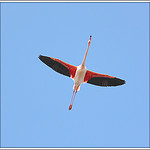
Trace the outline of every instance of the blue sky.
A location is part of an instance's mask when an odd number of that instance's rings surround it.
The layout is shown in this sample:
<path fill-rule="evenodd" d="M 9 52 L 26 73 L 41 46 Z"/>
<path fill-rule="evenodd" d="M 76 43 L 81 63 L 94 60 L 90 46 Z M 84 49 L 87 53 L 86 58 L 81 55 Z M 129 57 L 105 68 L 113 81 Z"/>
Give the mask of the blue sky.
<path fill-rule="evenodd" d="M 2 126 L 2 139 L 1 141 L 2 147 L 149 147 L 149 70 L 149 8 L 149 3 L 1 3 L 1 40 L 2 44 L 1 49 L 1 102 L 2 112 L 1 116 Z M 88 84 L 82 84 L 79 92 L 77 93 L 72 111 L 68 110 L 71 99 L 73 88 L 73 80 L 55 72 L 40 61 L 38 57 L 40 54 L 53 57 L 74 65 L 80 65 L 84 56 L 87 47 L 87 43 L 90 35 L 92 35 L 92 40 L 86 62 L 86 66 L 89 70 L 114 76 L 126 80 L 126 84 L 118 87 L 100 87 Z"/>

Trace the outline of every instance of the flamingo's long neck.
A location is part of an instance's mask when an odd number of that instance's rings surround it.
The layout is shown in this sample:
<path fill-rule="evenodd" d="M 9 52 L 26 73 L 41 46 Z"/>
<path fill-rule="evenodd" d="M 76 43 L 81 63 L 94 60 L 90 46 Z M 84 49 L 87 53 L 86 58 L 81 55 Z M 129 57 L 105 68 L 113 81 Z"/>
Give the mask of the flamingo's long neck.
<path fill-rule="evenodd" d="M 88 42 L 88 46 L 84 57 L 83 61 L 81 65 L 82 66 L 84 67 L 85 65 L 85 63 L 87 55 L 91 41 L 91 35 L 90 38 Z"/>

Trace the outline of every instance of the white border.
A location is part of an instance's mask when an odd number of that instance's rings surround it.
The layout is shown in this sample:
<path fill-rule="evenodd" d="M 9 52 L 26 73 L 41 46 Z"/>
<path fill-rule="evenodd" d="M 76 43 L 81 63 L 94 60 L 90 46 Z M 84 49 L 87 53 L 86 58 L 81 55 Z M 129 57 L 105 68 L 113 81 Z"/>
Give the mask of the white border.
<path fill-rule="evenodd" d="M 108 0 L 104 1 L 98 1 L 100 0 L 94 1 L 90 1 L 92 0 L 86 1 L 82 1 L 78 0 L 74 1 L 62 1 L 64 0 L 60 1 L 55 0 L 57 1 L 49 1 L 51 0 L 43 1 L 38 0 L 40 1 L 25 1 L 27 0 L 21 1 L 15 1 L 11 0 L 13 1 L 0 1 L 1 2 L 27 2 L 28 3 L 39 2 L 43 3 L 44 2 L 51 2 L 49 3 L 53 2 L 51 3 L 55 2 L 59 3 L 64 2 L 62 3 L 66 2 L 70 2 L 68 3 L 74 2 L 72 3 L 77 2 L 79 3 L 80 1 L 81 3 L 85 2 L 88 3 L 86 2 L 91 3 L 95 2 L 93 3 L 97 2 L 102 3 L 100 2 L 107 3 L 112 3 L 110 2 L 115 3 L 113 2 L 118 3 L 122 3 L 120 2 L 126 3 L 124 2 L 129 3 L 134 3 L 132 2 L 137 3 L 145 3 L 145 2 L 149 3 L 150 1 L 150 0 L 146 1 L 139 1 L 141 0 L 137 1 L 129 1 L 131 0 L 125 1 L 106 1 Z"/>
<path fill-rule="evenodd" d="M 145 149 L 149 150 L 150 148 L 0 148 L 1 149 L 5 149 L 5 150 L 9 149 L 7 150 L 12 149 L 75 149 L 73 150 L 78 149 L 82 149 L 80 150 L 85 149 L 104 149 L 108 150 L 113 149 L 113 150 L 118 149 L 125 149 L 123 150 L 127 149 L 131 149 L 135 150 L 133 149 L 137 150 L 136 149 L 140 150 L 141 149 Z"/>
<path fill-rule="evenodd" d="M 150 150 L 150 148 L 0 148 L 1 149 L 9 150 L 10 149 L 14 150 L 17 149 L 25 149 L 23 150 L 28 149 L 59 149 L 57 150 L 62 149 L 75 149 L 73 150 L 78 149 L 82 149 L 80 150 L 89 149 L 99 149 L 112 150 L 110 149 L 114 150 L 117 149 L 115 150 L 119 149 L 117 150 L 121 149 L 125 150 L 126 149 L 130 149 L 137 150 L 135 149 L 139 150 L 143 149 Z"/>

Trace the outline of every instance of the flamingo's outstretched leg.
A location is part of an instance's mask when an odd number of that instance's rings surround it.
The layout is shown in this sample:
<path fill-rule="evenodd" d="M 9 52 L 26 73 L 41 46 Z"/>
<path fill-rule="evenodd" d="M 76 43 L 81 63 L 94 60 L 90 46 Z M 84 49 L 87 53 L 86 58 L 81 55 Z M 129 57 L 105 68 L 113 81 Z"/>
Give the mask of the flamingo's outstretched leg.
<path fill-rule="evenodd" d="M 71 101 L 69 106 L 69 110 L 73 109 L 72 108 L 73 103 L 77 92 L 77 90 L 74 90 L 73 92 Z"/>

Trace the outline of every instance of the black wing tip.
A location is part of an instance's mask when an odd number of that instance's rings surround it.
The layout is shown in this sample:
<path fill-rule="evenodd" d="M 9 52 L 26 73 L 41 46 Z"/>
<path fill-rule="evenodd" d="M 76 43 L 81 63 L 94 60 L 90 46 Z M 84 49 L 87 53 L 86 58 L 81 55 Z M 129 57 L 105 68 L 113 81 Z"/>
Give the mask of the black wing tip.
<path fill-rule="evenodd" d="M 109 86 L 119 86 L 125 84 L 126 81 L 115 77 L 114 78 L 102 77 L 94 77 L 87 81 L 87 83 L 88 83 L 100 86 L 108 87 Z"/>
<path fill-rule="evenodd" d="M 41 60 L 43 60 L 45 58 L 49 58 L 51 57 L 41 55 L 40 54 L 38 58 Z"/>
<path fill-rule="evenodd" d="M 123 84 L 126 84 L 126 82 L 127 81 L 123 80 Z"/>
<path fill-rule="evenodd" d="M 42 58 L 42 54 L 41 56 L 40 54 L 38 58 L 41 59 Z"/>
<path fill-rule="evenodd" d="M 126 83 L 126 81 L 118 78 L 114 78 L 117 80 L 118 84 L 118 85 L 122 85 Z"/>
<path fill-rule="evenodd" d="M 69 69 L 62 64 L 56 59 L 56 61 L 54 58 L 46 56 L 39 55 L 39 57 L 38 58 L 44 63 L 55 71 L 59 73 L 70 77 L 70 74 Z"/>

